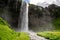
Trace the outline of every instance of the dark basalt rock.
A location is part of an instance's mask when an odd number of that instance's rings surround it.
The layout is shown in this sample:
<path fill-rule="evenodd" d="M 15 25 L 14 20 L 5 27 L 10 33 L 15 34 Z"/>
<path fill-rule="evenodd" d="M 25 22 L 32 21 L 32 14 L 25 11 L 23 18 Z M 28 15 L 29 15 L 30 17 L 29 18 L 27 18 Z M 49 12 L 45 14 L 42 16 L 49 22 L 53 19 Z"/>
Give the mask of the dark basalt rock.
<path fill-rule="evenodd" d="M 40 6 L 36 6 L 37 5 L 29 4 L 29 27 L 30 29 L 33 29 L 35 30 L 40 27 L 41 29 L 38 30 L 41 30 L 42 29 L 42 26 L 41 25 L 43 25 L 46 22 L 47 23 L 47 22 L 50 22 L 50 19 L 48 18 L 50 17 L 54 19 L 54 18 L 60 17 L 60 12 L 59 11 L 60 11 L 60 6 L 58 6 L 54 4 L 49 5 L 48 7 L 44 8 Z M 17 27 L 18 26 L 19 15 L 20 15 L 21 1 L 19 0 L 18 2 L 17 0 L 0 0 L 0 8 L 2 8 L 3 10 L 0 9 L 2 11 L 0 12 L 0 17 L 4 18 L 5 20 L 8 21 L 9 24 L 10 24 L 12 27 Z M 45 16 L 46 19 L 42 21 L 43 16 Z M 43 21 L 46 21 L 43 23 Z M 46 27 L 44 29 L 45 30 Z M 5 17 L 8 17 L 8 18 Z M 48 29 L 48 26 L 47 29 Z M 48 16 L 50 16 L 48 17 Z M 10 18 L 8 19 L 8 18 Z M 45 15 L 44 15 L 45 14 Z M 8 16 L 7 16 L 8 15 Z"/>
<path fill-rule="evenodd" d="M 18 23 L 19 14 L 20 12 L 20 8 L 21 2 L 16 0 L 0 0 L 0 11 L 1 9 L 0 13 L 0 17 L 4 18 L 12 27 L 17 27 Z"/>
<path fill-rule="evenodd" d="M 8 0 L 0 0 L 0 7 L 2 7 L 2 8 L 6 6 L 7 6 L 8 2 Z"/>

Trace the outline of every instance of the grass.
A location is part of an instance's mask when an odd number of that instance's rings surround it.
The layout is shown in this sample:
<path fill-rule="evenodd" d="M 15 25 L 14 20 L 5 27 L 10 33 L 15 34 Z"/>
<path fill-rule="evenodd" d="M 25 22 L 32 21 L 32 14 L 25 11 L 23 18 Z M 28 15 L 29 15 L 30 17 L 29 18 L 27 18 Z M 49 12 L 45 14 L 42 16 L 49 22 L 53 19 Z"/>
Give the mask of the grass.
<path fill-rule="evenodd" d="M 17 36 L 17 33 L 9 28 L 9 27 L 5 25 L 1 25 L 0 23 L 0 40 L 15 40 Z"/>
<path fill-rule="evenodd" d="M 30 38 L 27 33 L 21 32 L 17 33 L 19 32 L 16 32 L 10 28 L 8 23 L 4 20 L 1 18 L 0 19 L 0 40 L 30 40 Z"/>
<path fill-rule="evenodd" d="M 17 34 L 19 35 L 18 36 L 17 40 L 30 40 L 30 38 L 27 33 L 21 32 Z"/>
<path fill-rule="evenodd" d="M 60 40 L 60 32 L 40 32 L 36 35 L 44 37 L 50 40 Z"/>
<path fill-rule="evenodd" d="M 9 24 L 4 20 L 0 17 L 0 40 L 30 40 L 30 38 L 28 34 L 23 32 L 17 32 L 11 29 Z M 58 31 L 54 31 L 50 32 L 52 31 L 46 32 L 40 32 L 36 34 L 39 36 L 41 36 L 46 38 L 50 40 L 60 40 L 60 31 L 59 29 L 59 33 Z M 60 24 L 59 20 L 60 21 L 59 17 L 58 19 L 57 19 L 53 22 L 56 22 L 54 24 L 57 29 L 59 28 L 60 29 L 59 26 L 60 26 L 59 24 Z M 57 28 L 57 26 L 58 26 L 58 27 Z"/>
<path fill-rule="evenodd" d="M 5 25 L 9 27 L 10 26 L 5 20 L 0 17 L 0 23 L 1 25 Z"/>

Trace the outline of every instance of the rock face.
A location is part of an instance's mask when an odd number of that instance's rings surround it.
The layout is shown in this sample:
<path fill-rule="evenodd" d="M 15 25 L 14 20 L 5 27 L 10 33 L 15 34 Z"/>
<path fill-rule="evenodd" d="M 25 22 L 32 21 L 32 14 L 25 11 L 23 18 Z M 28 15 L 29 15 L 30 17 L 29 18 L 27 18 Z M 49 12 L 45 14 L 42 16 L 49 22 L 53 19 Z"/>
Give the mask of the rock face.
<path fill-rule="evenodd" d="M 54 28 L 52 24 L 53 19 L 59 17 L 60 17 L 60 11 L 59 13 L 60 9 L 60 6 L 54 5 L 54 4 L 47 6 L 49 7 L 43 8 L 43 7 L 30 4 L 29 7 L 29 29 L 35 31 L 35 32 L 38 31 L 42 31 L 53 30 Z M 20 13 L 21 1 L 13 0 L 0 0 L 0 17 L 4 18 L 13 28 L 16 27 L 17 29 L 19 16 Z"/>
<path fill-rule="evenodd" d="M 16 0 L 0 0 L 0 17 L 4 18 L 12 27 L 17 27 L 18 23 L 18 21 L 20 9 L 21 2 L 20 2 Z"/>
<path fill-rule="evenodd" d="M 52 23 L 55 18 L 59 18 L 60 16 L 60 11 L 59 13 L 60 7 L 60 6 L 54 5 L 56 4 L 53 4 L 49 5 L 49 6 L 44 8 L 39 6 L 34 5 L 30 5 L 29 8 L 29 26 L 30 30 L 39 31 L 46 31 L 51 30 L 49 31 L 54 30 L 54 26 L 53 23 Z"/>
<path fill-rule="evenodd" d="M 53 30 L 52 21 L 53 18 L 51 17 L 50 13 L 47 8 L 45 8 L 37 6 L 31 5 L 29 9 L 29 21 L 30 19 L 29 24 L 30 29 L 34 30 L 35 31 L 43 31 L 46 30 L 44 31 Z"/>

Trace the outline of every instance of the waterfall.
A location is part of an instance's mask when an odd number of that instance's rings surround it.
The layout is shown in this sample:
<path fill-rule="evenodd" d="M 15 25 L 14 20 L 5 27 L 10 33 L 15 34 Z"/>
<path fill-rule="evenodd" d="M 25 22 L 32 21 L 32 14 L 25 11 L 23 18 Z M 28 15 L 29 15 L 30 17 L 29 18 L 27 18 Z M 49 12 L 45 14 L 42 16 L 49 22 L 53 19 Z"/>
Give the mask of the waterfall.
<path fill-rule="evenodd" d="M 20 27 L 21 26 L 20 31 L 27 32 L 28 30 L 28 2 L 26 2 L 23 0 L 22 1 L 21 10 L 20 14 L 20 18 L 18 23 L 18 27 Z M 20 25 L 20 24 L 21 24 L 22 25 Z"/>

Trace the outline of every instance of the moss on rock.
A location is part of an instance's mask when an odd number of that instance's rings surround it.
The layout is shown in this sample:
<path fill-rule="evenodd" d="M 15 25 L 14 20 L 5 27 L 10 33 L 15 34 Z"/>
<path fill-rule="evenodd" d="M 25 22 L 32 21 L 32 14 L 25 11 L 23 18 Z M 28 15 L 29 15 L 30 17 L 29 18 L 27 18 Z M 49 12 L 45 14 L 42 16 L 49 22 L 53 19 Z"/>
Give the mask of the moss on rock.
<path fill-rule="evenodd" d="M 55 18 L 53 21 L 53 23 L 55 30 L 60 30 L 60 16 L 59 18 Z"/>

